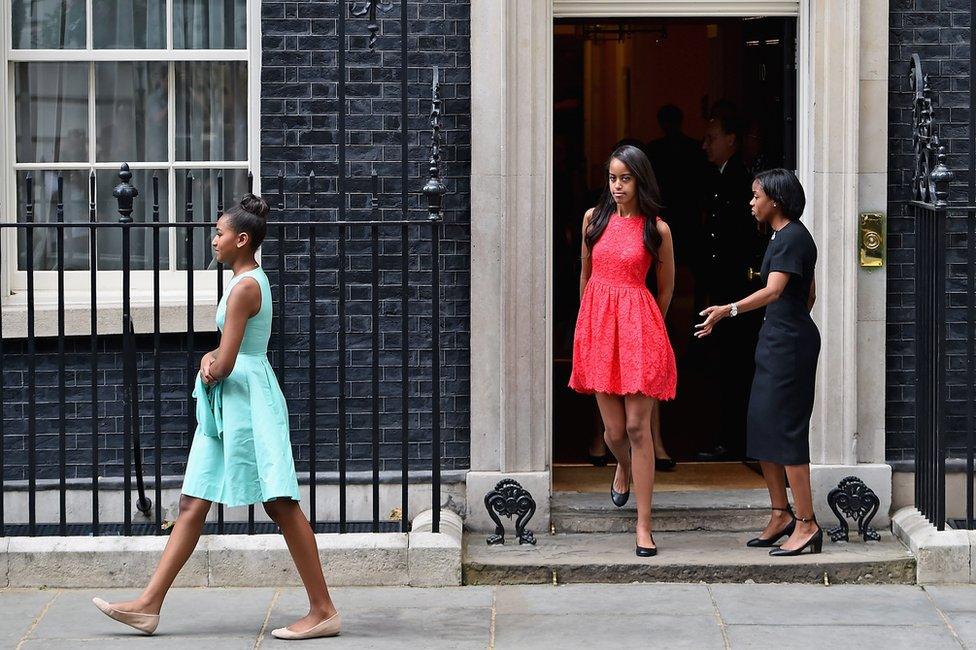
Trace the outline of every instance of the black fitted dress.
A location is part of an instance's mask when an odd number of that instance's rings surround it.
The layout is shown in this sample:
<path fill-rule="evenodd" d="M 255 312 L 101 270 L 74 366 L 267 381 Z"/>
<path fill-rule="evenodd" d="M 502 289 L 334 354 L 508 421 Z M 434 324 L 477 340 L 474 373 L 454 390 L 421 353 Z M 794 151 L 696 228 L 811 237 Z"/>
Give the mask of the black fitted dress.
<path fill-rule="evenodd" d="M 792 220 L 773 235 L 764 257 L 761 272 L 763 283 L 767 282 L 770 273 L 776 271 L 788 273 L 790 277 L 786 287 L 778 300 L 768 305 L 755 354 L 756 368 L 749 403 L 747 426 L 747 455 L 755 459 L 788 465 L 809 464 L 809 422 L 813 407 L 816 369 L 821 343 L 819 332 L 809 313 L 807 306 L 817 255 L 816 246 L 808 230 L 797 220 Z"/>

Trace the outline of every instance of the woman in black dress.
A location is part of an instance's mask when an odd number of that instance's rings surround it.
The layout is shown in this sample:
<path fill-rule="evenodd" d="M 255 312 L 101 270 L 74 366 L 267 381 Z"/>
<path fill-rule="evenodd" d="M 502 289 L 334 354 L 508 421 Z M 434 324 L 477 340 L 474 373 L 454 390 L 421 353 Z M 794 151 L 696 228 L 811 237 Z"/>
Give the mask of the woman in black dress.
<path fill-rule="evenodd" d="M 752 211 L 758 222 L 768 224 L 774 232 L 763 261 L 761 272 L 764 288 L 731 305 L 709 307 L 700 313 L 707 319 L 698 325 L 697 338 L 707 336 L 721 319 L 764 307 L 766 312 L 755 355 L 756 369 L 749 402 L 747 429 L 747 455 L 759 460 L 771 499 L 772 513 L 769 523 L 761 534 L 746 544 L 755 547 L 772 547 L 784 536 L 789 537 L 782 545 L 769 551 L 772 556 L 796 555 L 809 548 L 814 554 L 821 551 L 823 534 L 814 517 L 809 468 L 809 421 L 813 406 L 816 367 L 821 343 L 819 332 L 810 315 L 815 299 L 814 269 L 817 256 L 816 246 L 809 232 L 799 220 L 805 205 L 804 191 L 795 175 L 786 169 L 774 169 L 757 174 L 753 184 Z M 788 475 L 795 503 L 795 516 L 788 503 L 785 479 Z"/>

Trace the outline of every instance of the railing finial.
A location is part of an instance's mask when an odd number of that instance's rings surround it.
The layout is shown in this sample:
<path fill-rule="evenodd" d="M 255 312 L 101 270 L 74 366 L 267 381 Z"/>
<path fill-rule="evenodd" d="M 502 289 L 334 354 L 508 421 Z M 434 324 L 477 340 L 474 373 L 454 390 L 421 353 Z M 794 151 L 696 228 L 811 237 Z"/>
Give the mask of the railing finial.
<path fill-rule="evenodd" d="M 351 16 L 360 17 L 368 14 L 367 30 L 370 32 L 369 41 L 369 47 L 372 51 L 375 46 L 380 25 L 377 21 L 376 13 L 377 9 L 386 12 L 390 11 L 393 7 L 393 0 L 363 0 L 360 2 L 354 2 L 351 11 Z"/>
<path fill-rule="evenodd" d="M 432 130 L 431 150 L 429 162 L 429 178 L 422 190 L 426 198 L 428 206 L 428 219 L 434 221 L 441 220 L 442 197 L 446 192 L 446 188 L 440 178 L 440 124 L 441 104 L 439 82 L 439 69 L 435 66 L 433 70 L 432 93 L 432 106 L 430 116 L 430 123 Z"/>
<path fill-rule="evenodd" d="M 119 177 L 121 181 L 113 190 L 113 195 L 117 200 L 121 223 L 132 223 L 133 199 L 140 194 L 137 189 L 130 183 L 132 176 L 127 163 L 122 163 L 120 168 Z"/>
<path fill-rule="evenodd" d="M 913 104 L 913 147 L 915 154 L 912 200 L 931 204 L 941 209 L 948 205 L 949 187 L 954 175 L 946 164 L 945 148 L 940 143 L 933 115 L 932 89 L 930 84 L 929 75 L 923 73 L 919 54 L 913 54 L 911 58 L 910 83 L 914 95 Z"/>

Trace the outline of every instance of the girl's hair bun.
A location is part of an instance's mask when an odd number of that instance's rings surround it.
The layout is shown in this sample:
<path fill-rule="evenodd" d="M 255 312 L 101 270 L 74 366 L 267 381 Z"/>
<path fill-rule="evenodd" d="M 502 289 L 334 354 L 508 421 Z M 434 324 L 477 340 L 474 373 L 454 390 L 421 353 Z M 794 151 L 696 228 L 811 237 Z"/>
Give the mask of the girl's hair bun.
<path fill-rule="evenodd" d="M 240 202 L 241 209 L 264 220 L 269 211 L 269 207 L 266 201 L 261 197 L 248 192 L 242 198 Z"/>

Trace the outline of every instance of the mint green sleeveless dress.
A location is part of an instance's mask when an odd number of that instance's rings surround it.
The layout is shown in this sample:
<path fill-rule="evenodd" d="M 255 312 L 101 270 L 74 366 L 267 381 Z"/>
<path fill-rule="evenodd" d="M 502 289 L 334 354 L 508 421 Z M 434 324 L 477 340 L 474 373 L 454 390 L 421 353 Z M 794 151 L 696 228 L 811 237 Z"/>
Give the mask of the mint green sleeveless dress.
<path fill-rule="evenodd" d="M 223 331 L 228 297 L 238 283 L 247 277 L 253 278 L 261 289 L 261 308 L 247 322 L 240 350 L 232 373 L 214 386 L 206 387 L 198 373 L 193 395 L 196 399 L 197 427 L 190 450 L 182 490 L 183 494 L 230 506 L 248 505 L 280 498 L 300 499 L 290 439 L 287 404 L 267 356 L 267 349 L 272 327 L 272 298 L 269 280 L 261 267 L 232 277 L 217 308 L 216 321 L 219 330 Z"/>

